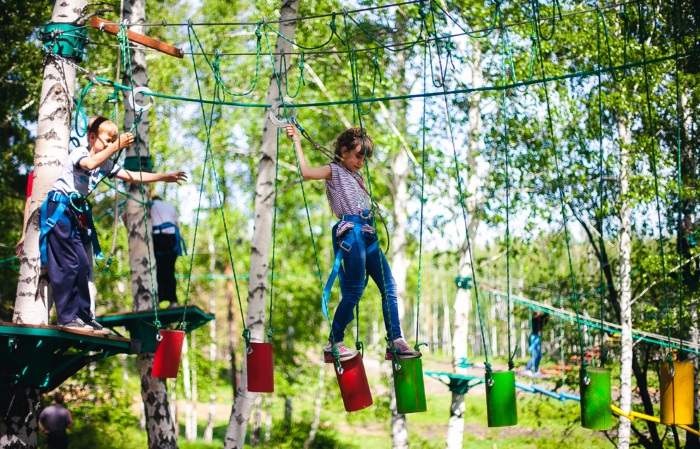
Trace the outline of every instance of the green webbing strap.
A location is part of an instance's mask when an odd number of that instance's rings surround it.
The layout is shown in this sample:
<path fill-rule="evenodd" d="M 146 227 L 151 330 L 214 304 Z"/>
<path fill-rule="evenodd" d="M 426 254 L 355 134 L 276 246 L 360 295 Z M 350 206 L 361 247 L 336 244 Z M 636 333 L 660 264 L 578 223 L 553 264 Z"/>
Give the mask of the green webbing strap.
<path fill-rule="evenodd" d="M 144 238 L 147 249 L 148 259 L 149 274 L 151 286 L 151 293 L 153 301 L 154 319 L 153 323 L 157 331 L 157 339 L 161 338 L 159 331 L 162 326 L 158 318 L 158 304 L 153 277 L 153 265 L 151 251 L 151 242 L 148 230 L 148 209 L 145 201 L 142 201 L 143 211 Z M 130 91 L 134 89 L 133 76 L 133 71 L 131 53 L 128 35 L 128 30 L 125 23 L 121 22 L 118 34 L 119 43 L 122 55 L 122 65 L 128 75 Z M 133 120 L 133 125 L 130 130 L 135 130 L 141 115 L 136 113 L 136 108 L 132 108 Z M 142 174 L 143 172 L 139 171 L 140 184 L 139 182 L 141 198 L 146 198 Z M 135 134 L 136 154 L 140 154 L 140 139 L 137 131 Z"/>
<path fill-rule="evenodd" d="M 479 289 L 474 263 L 472 243 L 468 225 L 466 205 L 462 184 L 462 178 L 452 125 L 452 120 L 449 111 L 449 106 L 447 84 L 443 80 L 442 85 L 442 96 L 444 104 L 447 128 L 448 134 L 450 138 L 456 173 L 459 200 L 465 232 L 469 262 L 471 267 L 477 311 L 481 333 L 482 346 L 484 350 L 485 358 L 485 366 L 486 376 L 489 380 L 492 369 L 489 361 L 488 348 L 485 340 L 484 323 L 481 308 Z M 436 34 L 436 52 L 441 73 L 446 73 L 446 67 L 443 71 L 443 62 L 439 44 L 439 39 Z M 431 14 L 434 24 L 435 18 L 435 11 L 431 8 Z"/>
<path fill-rule="evenodd" d="M 200 186 L 200 204 L 206 170 L 206 162 L 208 158 L 211 162 L 211 171 L 217 191 L 217 197 L 226 239 L 229 261 L 232 271 L 242 324 L 244 330 L 242 335 L 245 341 L 246 347 L 246 353 L 251 351 L 250 343 L 251 337 L 251 333 L 246 325 L 235 268 L 224 208 L 224 201 L 221 190 L 215 164 L 213 151 L 211 147 L 211 129 L 213 124 L 214 110 L 213 102 L 210 114 L 209 122 L 207 122 L 206 112 L 204 108 L 204 103 L 200 103 L 201 110 L 205 127 L 205 131 L 207 136 L 205 148 L 206 153 L 201 185 Z M 190 276 L 188 277 L 187 292 L 189 291 L 194 255 L 194 245 L 196 241 L 197 227 L 200 208 L 198 206 L 195 227 L 192 255 L 190 262 Z M 198 75 L 195 56 L 192 55 L 193 66 L 196 79 L 199 97 L 202 98 L 201 84 Z M 217 78 L 214 91 L 214 99 L 216 100 L 221 82 Z M 189 32 L 195 33 L 193 27 L 188 27 L 188 37 L 192 46 L 192 39 Z"/>
<path fill-rule="evenodd" d="M 578 319 L 579 317 L 579 306 L 577 289 L 570 244 L 570 237 L 567 222 L 566 201 L 560 165 L 560 157 L 555 140 L 555 134 L 553 124 L 552 112 L 549 97 L 548 86 L 546 82 L 543 86 L 545 97 L 547 116 L 547 123 L 550 140 L 544 142 L 546 148 L 551 146 L 554 156 L 557 182 L 557 186 L 560 202 L 564 233 L 565 238 L 570 275 L 570 280 L 574 302 L 575 312 Z M 541 47 L 541 32 L 539 22 L 537 19 L 537 7 L 538 0 L 532 0 L 535 16 L 534 25 L 536 29 L 534 46 L 537 45 L 537 50 L 541 74 L 545 76 L 544 59 Z M 581 362 L 581 377 L 587 385 L 590 381 L 586 368 L 587 364 L 585 360 L 585 351 L 582 328 L 579 321 L 577 320 Z"/>
<path fill-rule="evenodd" d="M 653 115 L 650 97 L 649 76 L 646 66 L 643 66 L 643 72 L 645 91 L 646 114 L 642 116 L 642 123 L 646 116 L 651 148 L 651 157 L 650 164 L 653 176 L 659 236 L 659 248 L 661 260 L 663 290 L 664 294 L 668 342 L 666 358 L 670 365 L 670 370 L 673 376 L 674 371 L 673 366 L 673 355 L 671 349 L 671 333 L 670 314 L 668 292 L 666 277 L 664 242 L 661 212 L 661 207 L 658 178 L 656 138 L 653 129 Z M 647 38 L 645 25 L 643 8 L 640 1 L 636 1 L 640 20 L 640 36 L 642 56 L 643 60 L 646 60 L 646 47 L 645 42 Z"/>

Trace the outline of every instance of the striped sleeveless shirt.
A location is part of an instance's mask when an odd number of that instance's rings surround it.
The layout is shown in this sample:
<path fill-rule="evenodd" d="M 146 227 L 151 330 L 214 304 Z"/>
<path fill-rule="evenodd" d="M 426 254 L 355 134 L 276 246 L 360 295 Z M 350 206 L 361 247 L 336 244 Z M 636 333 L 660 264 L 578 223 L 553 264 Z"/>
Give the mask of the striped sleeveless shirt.
<path fill-rule="evenodd" d="M 342 220 L 343 215 L 359 215 L 362 211 L 371 209 L 370 199 L 364 187 L 364 183 L 360 174 L 355 172 L 351 172 L 341 165 L 334 162 L 329 164 L 331 171 L 331 179 L 326 179 L 326 192 L 331 208 L 336 216 Z M 341 221 L 336 232 L 337 237 L 354 228 L 355 222 Z M 364 224 L 362 230 L 368 232 L 375 233 L 374 228 L 368 224 Z"/>

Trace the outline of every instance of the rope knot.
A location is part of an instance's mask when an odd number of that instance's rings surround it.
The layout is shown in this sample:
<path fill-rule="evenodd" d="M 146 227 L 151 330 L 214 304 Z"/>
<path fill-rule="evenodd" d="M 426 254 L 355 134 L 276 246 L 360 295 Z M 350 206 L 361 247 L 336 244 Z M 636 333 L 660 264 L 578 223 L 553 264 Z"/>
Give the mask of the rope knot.
<path fill-rule="evenodd" d="M 243 331 L 242 336 L 244 339 L 246 344 L 246 348 L 250 348 L 250 345 L 251 333 L 250 329 L 247 328 Z"/>

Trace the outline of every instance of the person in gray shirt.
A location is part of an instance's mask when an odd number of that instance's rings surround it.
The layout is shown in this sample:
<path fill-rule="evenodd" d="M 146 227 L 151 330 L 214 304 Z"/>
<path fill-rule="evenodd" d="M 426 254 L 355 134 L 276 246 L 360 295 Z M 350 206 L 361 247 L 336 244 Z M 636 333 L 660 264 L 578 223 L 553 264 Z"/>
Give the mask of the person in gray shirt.
<path fill-rule="evenodd" d="M 68 449 L 68 443 L 66 429 L 73 427 L 73 421 L 71 413 L 64 406 L 64 398 L 61 392 L 54 394 L 54 404 L 44 409 L 40 414 L 38 424 L 40 430 L 48 436 L 47 440 L 49 449 Z"/>

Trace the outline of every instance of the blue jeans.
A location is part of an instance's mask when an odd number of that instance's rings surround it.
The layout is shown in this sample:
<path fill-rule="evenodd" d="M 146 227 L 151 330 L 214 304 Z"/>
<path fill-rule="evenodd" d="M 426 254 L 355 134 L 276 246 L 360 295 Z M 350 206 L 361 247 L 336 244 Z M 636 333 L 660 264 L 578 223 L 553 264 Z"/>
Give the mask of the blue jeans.
<path fill-rule="evenodd" d="M 530 345 L 529 349 L 531 356 L 526 366 L 526 370 L 530 370 L 534 372 L 538 372 L 539 366 L 542 356 L 542 351 L 540 341 L 540 336 L 534 334 L 530 336 Z"/>
<path fill-rule="evenodd" d="M 376 234 L 361 231 L 362 223 L 356 223 L 355 228 L 343 234 L 340 238 L 335 238 L 337 224 L 333 229 L 333 244 L 334 252 L 343 251 L 343 263 L 339 273 L 342 298 L 334 314 L 331 330 L 330 341 L 337 342 L 343 341 L 346 327 L 354 318 L 353 310 L 358 304 L 366 286 L 366 275 L 370 276 L 378 287 L 382 297 L 382 309 L 385 326 L 389 339 L 394 339 L 402 337 L 399 319 L 396 291 L 397 287 L 386 258 L 377 244 L 368 254 L 367 249 L 378 241 Z"/>

